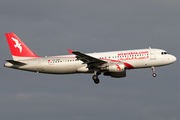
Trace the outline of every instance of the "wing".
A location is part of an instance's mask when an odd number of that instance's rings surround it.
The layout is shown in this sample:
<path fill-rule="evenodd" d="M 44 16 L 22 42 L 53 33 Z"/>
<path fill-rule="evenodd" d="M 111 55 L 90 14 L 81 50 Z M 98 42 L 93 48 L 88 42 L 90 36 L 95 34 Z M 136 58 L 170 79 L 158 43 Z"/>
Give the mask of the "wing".
<path fill-rule="evenodd" d="M 87 64 L 88 66 L 87 65 L 88 68 L 97 67 L 98 68 L 100 66 L 105 65 L 108 63 L 106 61 L 102 60 L 99 59 L 85 54 L 78 51 L 73 51 L 68 49 L 70 54 L 71 53 L 72 53 L 76 55 L 77 60 L 80 60 L 84 63 L 82 64 Z"/>

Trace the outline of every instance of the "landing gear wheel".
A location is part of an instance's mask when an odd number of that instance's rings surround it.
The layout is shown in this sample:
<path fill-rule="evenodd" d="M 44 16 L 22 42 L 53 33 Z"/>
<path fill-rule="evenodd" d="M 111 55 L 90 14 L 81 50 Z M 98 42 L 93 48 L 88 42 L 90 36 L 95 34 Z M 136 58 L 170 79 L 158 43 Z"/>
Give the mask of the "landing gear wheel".
<path fill-rule="evenodd" d="M 97 75 L 95 75 L 91 78 L 93 79 L 95 84 L 98 84 L 100 82 Z"/>
<path fill-rule="evenodd" d="M 155 73 L 153 73 L 152 76 L 155 77 L 158 75 Z"/>
<path fill-rule="evenodd" d="M 98 78 L 97 80 L 94 80 L 94 83 L 97 84 L 100 82 Z"/>
<path fill-rule="evenodd" d="M 91 78 L 94 80 L 98 79 L 98 77 L 99 76 L 95 75 Z"/>

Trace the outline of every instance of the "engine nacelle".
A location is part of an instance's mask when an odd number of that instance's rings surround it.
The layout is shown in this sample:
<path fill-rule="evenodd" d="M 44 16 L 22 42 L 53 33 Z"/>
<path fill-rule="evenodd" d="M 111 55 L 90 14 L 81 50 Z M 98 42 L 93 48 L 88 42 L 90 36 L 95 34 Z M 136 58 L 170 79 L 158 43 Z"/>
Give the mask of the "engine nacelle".
<path fill-rule="evenodd" d="M 115 78 L 119 78 L 126 77 L 126 71 L 122 72 L 105 72 L 104 75 L 106 76 L 110 76 Z"/>
<path fill-rule="evenodd" d="M 116 78 L 126 77 L 126 72 L 124 63 L 120 63 L 114 64 L 115 63 L 111 64 L 104 68 L 102 68 L 100 69 L 108 72 L 104 72 L 105 77 L 106 76 L 110 76 Z"/>
<path fill-rule="evenodd" d="M 125 71 L 125 67 L 124 63 L 120 63 L 114 64 L 115 63 L 111 64 L 106 67 L 101 69 L 101 70 L 105 70 L 111 72 L 124 72 Z"/>

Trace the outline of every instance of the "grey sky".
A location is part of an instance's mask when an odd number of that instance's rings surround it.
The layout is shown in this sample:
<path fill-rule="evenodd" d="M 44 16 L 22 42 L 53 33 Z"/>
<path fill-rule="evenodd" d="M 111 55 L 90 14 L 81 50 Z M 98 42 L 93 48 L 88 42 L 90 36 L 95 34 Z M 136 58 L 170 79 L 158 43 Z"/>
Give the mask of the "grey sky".
<path fill-rule="evenodd" d="M 127 120 L 180 120 L 180 104 L 179 69 L 180 65 L 178 60 L 172 65 L 156 68 L 157 77 L 153 79 L 151 69 L 140 69 L 127 71 L 127 78 L 115 79 L 101 75 L 100 78 L 101 81 L 99 85 L 94 84 L 91 74 L 59 75 L 52 75 L 40 74 L 4 68 L 5 59 L 12 59 L 11 55 L 4 33 L 9 32 L 13 32 L 35 53 L 40 56 L 61 55 L 68 54 L 67 49 L 78 50 L 85 53 L 106 51 L 121 50 L 152 47 L 164 49 L 179 58 L 180 30 L 180 0 L 86 0 L 33 0 L 29 1 L 19 0 L 0 0 L 0 36 L 1 40 L 0 47 L 0 52 L 1 56 L 0 61 L 1 65 L 0 70 L 0 119 L 3 120 L 68 120 L 100 120 L 120 119 Z"/>

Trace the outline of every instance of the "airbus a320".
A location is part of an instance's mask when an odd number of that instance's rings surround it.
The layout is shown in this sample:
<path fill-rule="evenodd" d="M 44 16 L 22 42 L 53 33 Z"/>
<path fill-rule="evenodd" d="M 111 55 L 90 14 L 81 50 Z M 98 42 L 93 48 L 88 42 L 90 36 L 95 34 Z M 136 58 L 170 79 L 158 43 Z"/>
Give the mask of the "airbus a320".
<path fill-rule="evenodd" d="M 98 84 L 100 81 L 98 77 L 101 73 L 102 74 L 106 76 L 110 76 L 115 78 L 119 78 L 126 77 L 126 70 L 131 69 L 147 68 L 151 68 L 153 73 L 152 76 L 155 77 L 157 76 L 155 72 L 155 67 L 163 66 L 171 64 L 175 62 L 176 61 L 176 57 L 170 54 L 166 51 L 161 49 L 151 49 L 153 48 L 143 49 L 128 50 L 120 51 L 104 52 L 94 53 L 90 53 L 86 54 L 78 51 L 74 51 L 69 49 L 68 48 L 69 54 L 75 54 L 73 55 L 51 56 L 42 57 L 38 56 L 29 49 L 14 33 L 5 33 L 10 49 L 13 59 L 14 60 L 5 60 L 8 62 L 4 64 L 5 67 L 34 72 L 40 73 L 55 74 L 63 74 L 86 73 L 94 73 L 93 77 L 92 75 L 92 80 L 93 78 L 95 84 Z"/>

